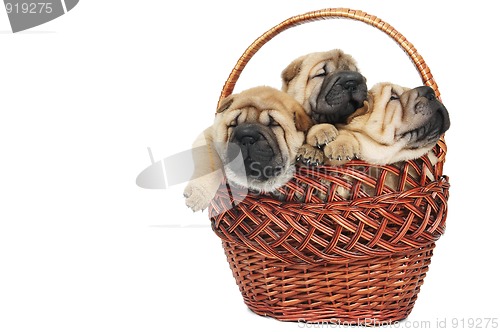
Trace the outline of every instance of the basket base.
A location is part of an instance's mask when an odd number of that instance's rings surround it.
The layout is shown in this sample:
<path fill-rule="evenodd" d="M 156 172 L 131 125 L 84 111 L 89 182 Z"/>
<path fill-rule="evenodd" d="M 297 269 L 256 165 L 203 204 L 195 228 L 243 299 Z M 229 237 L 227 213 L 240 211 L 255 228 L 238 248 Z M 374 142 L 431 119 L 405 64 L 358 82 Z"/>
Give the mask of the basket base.
<path fill-rule="evenodd" d="M 434 242 L 423 248 L 419 248 L 403 255 L 399 254 L 388 257 L 378 257 L 368 260 L 354 260 L 344 264 L 328 263 L 318 265 L 296 264 L 292 265 L 276 259 L 266 257 L 246 247 L 223 241 L 223 246 L 230 266 L 245 303 L 254 313 L 284 321 L 341 325 L 355 325 L 378 326 L 391 324 L 404 319 L 411 313 L 430 263 L 434 246 Z"/>

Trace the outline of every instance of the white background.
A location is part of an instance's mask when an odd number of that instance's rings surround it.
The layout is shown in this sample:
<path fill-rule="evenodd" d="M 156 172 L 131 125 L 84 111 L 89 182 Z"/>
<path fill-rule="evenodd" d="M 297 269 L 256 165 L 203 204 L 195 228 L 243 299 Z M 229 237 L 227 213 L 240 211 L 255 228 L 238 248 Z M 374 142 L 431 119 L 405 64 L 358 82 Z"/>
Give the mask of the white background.
<path fill-rule="evenodd" d="M 447 329 L 452 330 L 452 318 L 500 318 L 498 278 L 498 178 L 496 166 L 499 114 L 497 35 L 500 26 L 494 1 L 307 1 L 289 0 L 255 1 L 81 1 L 71 12 L 51 22 L 22 33 L 12 34 L 5 11 L 0 11 L 0 331 L 171 331 L 216 329 L 220 331 L 301 331 L 301 326 L 256 316 L 246 308 L 230 271 L 217 236 L 210 230 L 207 212 L 194 214 L 184 206 L 181 184 L 162 190 L 144 190 L 135 185 L 136 176 L 151 163 L 146 149 L 150 146 L 157 160 L 189 149 L 195 136 L 211 123 L 220 91 L 233 65 L 248 45 L 263 32 L 291 16 L 326 7 L 351 7 L 376 15 L 394 26 L 418 49 L 433 72 L 453 123 L 446 137 L 449 151 L 445 168 L 452 184 L 446 233 L 438 242 L 430 269 L 413 312 L 402 327 L 446 320 Z M 295 57 L 309 52 L 341 48 L 355 57 L 370 86 L 379 81 L 391 81 L 408 86 L 420 85 L 419 76 L 400 48 L 381 32 L 359 22 L 332 19 L 296 27 L 276 37 L 262 49 L 248 65 L 236 87 L 236 91 L 262 84 L 280 87 L 280 71 Z"/>

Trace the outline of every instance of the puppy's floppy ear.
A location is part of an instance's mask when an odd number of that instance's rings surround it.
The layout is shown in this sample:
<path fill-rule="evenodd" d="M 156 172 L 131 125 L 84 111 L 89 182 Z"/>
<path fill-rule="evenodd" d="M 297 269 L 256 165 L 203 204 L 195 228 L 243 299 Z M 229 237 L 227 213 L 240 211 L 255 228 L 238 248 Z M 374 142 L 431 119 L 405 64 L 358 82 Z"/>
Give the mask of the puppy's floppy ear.
<path fill-rule="evenodd" d="M 362 106 L 359 108 L 352 114 L 347 118 L 346 122 L 347 124 L 351 123 L 353 119 L 359 116 L 366 114 L 370 111 L 370 105 L 374 104 L 373 103 L 373 100 L 369 98 L 369 100 L 365 100 L 363 106 Z"/>
<path fill-rule="evenodd" d="M 220 105 L 217 110 L 216 113 L 221 113 L 225 111 L 231 106 L 234 101 L 234 97 L 232 94 L 221 101 Z"/>
<path fill-rule="evenodd" d="M 354 58 L 350 55 L 343 52 L 342 50 L 338 49 L 337 52 L 336 59 L 335 57 L 336 62 L 336 66 L 338 70 L 344 70 L 359 71 L 357 64 Z"/>
<path fill-rule="evenodd" d="M 281 75 L 282 81 L 282 91 L 287 91 L 290 81 L 299 74 L 302 66 L 303 59 L 302 57 L 293 61 L 283 70 Z"/>
<path fill-rule="evenodd" d="M 301 105 L 297 105 L 294 109 L 294 120 L 296 128 L 299 131 L 306 132 L 311 128 L 313 124 L 312 120 L 302 107 Z"/>

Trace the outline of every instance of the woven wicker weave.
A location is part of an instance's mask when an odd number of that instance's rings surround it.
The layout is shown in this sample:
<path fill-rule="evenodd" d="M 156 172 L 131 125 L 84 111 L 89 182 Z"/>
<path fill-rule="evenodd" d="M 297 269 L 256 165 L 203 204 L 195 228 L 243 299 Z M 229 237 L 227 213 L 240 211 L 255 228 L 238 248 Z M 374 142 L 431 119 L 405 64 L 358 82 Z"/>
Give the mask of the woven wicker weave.
<path fill-rule="evenodd" d="M 232 196 L 229 186 L 222 184 L 209 209 L 214 232 L 221 238 L 228 261 L 246 304 L 255 313 L 285 321 L 321 322 L 370 325 L 395 322 L 405 318 L 410 314 L 429 266 L 436 240 L 444 233 L 449 186 L 447 177 L 441 175 L 446 152 L 446 145 L 442 137 L 434 149 L 439 162 L 433 165 L 427 157 L 394 165 L 374 166 L 361 161 L 353 161 L 342 167 L 298 167 L 295 177 L 275 195 L 250 194 L 245 197 Z M 286 29 L 304 23 L 327 18 L 345 18 L 357 20 L 373 26 L 387 34 L 399 44 L 410 58 L 421 75 L 423 83 L 433 88 L 439 97 L 439 90 L 427 66 L 412 44 L 391 26 L 378 18 L 360 11 L 345 9 L 325 9 L 290 18 L 272 28 L 256 40 L 242 55 L 225 84 L 219 101 L 231 93 L 242 70 L 255 53 L 267 42 Z M 389 179 L 396 187 L 387 185 Z"/>

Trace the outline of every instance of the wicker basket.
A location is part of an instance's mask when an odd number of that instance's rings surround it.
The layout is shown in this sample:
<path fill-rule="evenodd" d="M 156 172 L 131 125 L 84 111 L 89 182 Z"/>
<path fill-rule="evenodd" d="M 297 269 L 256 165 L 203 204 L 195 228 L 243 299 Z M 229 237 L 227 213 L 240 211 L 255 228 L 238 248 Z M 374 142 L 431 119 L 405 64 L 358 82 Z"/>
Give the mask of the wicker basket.
<path fill-rule="evenodd" d="M 411 312 L 429 266 L 436 240 L 444 233 L 449 186 L 447 177 L 441 175 L 446 152 L 446 145 L 442 137 L 434 149 L 439 162 L 433 165 L 426 157 L 396 165 L 374 166 L 361 161 L 352 161 L 344 167 L 297 167 L 296 176 L 280 190 L 279 200 L 276 196 L 252 194 L 240 198 L 223 183 L 209 209 L 213 230 L 221 239 L 231 269 L 247 306 L 255 313 L 285 321 L 320 322 L 368 325 L 392 323 L 406 318 Z M 235 84 L 241 72 L 249 60 L 265 43 L 284 30 L 303 23 L 329 18 L 348 18 L 366 23 L 384 32 L 398 43 L 416 66 L 425 85 L 431 86 L 439 98 L 439 91 L 427 66 L 412 44 L 391 26 L 378 18 L 360 11 L 345 9 L 324 9 L 289 18 L 266 32 L 247 49 L 236 64 L 223 88 L 220 100 L 232 93 Z M 384 183 L 390 177 L 398 179 L 398 189 L 392 189 Z M 350 192 L 350 200 L 338 194 L 339 189 Z M 363 188 L 371 188 L 370 196 Z M 430 172 L 433 176 L 433 180 L 425 174 Z"/>

